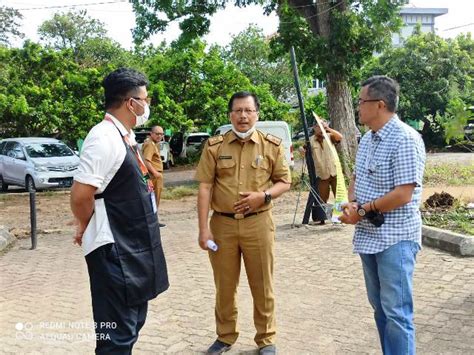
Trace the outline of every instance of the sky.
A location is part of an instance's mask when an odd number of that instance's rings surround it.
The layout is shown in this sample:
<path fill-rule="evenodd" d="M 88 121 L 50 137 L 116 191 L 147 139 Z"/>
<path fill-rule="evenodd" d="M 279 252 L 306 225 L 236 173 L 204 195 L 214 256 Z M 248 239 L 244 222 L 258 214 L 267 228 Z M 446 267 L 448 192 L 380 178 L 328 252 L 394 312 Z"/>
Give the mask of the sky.
<path fill-rule="evenodd" d="M 0 6 L 6 6 L 18 9 L 23 14 L 22 26 L 21 30 L 29 40 L 38 41 L 37 29 L 41 23 L 51 18 L 55 12 L 65 12 L 76 9 L 86 9 L 89 16 L 98 19 L 104 23 L 110 37 L 119 42 L 125 48 L 129 49 L 132 45 L 132 38 L 131 31 L 135 23 L 134 16 L 131 5 L 125 0 L 0 0 Z M 212 17 L 210 32 L 204 39 L 209 44 L 217 44 L 224 46 L 229 43 L 232 37 L 245 29 L 252 23 L 262 28 L 265 35 L 269 35 L 277 31 L 278 19 L 276 15 L 264 16 L 261 6 L 250 6 L 246 8 L 228 7 L 224 10 L 220 11 Z M 474 32 L 474 0 L 412 0 L 409 5 L 421 8 L 448 8 L 448 14 L 436 18 L 435 25 L 437 34 L 445 38 L 454 37 L 462 32 Z M 165 33 L 153 36 L 151 42 L 157 44 L 164 40 L 170 42 L 179 36 L 179 26 L 174 22 Z M 18 41 L 13 45 L 20 46 L 22 41 Z M 74 7 L 70 5 L 82 5 Z"/>

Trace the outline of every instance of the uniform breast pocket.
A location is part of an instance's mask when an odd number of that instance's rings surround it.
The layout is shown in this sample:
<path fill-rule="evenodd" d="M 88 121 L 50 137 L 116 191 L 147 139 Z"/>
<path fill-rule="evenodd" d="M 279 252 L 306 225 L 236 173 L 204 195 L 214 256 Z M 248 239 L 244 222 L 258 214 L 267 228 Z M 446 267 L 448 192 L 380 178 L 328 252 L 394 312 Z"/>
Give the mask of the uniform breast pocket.
<path fill-rule="evenodd" d="M 369 168 L 369 173 L 372 177 L 375 185 L 380 188 L 389 189 L 393 187 L 393 170 L 390 161 L 375 161 L 371 168 Z"/>
<path fill-rule="evenodd" d="M 251 165 L 254 173 L 254 175 L 259 182 L 262 183 L 267 182 L 271 175 L 270 163 L 269 161 L 266 157 L 261 160 L 257 161 L 258 160 L 254 160 Z"/>
<path fill-rule="evenodd" d="M 222 177 L 233 176 L 234 174 L 235 167 L 236 163 L 235 160 L 231 159 L 222 159 L 217 161 L 217 165 L 216 167 L 218 176 Z"/>

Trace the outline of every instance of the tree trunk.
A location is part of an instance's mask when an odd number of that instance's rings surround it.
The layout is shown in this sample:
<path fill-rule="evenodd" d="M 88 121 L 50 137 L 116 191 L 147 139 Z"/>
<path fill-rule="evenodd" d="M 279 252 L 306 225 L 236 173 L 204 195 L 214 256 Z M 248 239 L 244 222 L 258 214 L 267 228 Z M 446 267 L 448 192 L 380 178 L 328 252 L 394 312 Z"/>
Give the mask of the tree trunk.
<path fill-rule="evenodd" d="M 333 128 L 340 132 L 344 136 L 338 148 L 340 155 L 344 173 L 347 177 L 351 175 L 357 149 L 357 140 L 355 120 L 351 94 L 346 78 L 339 74 L 333 73 L 327 74 L 327 91 L 329 114 Z"/>
<path fill-rule="evenodd" d="M 348 177 L 351 175 L 357 149 L 357 140 L 354 110 L 353 111 L 352 98 L 347 79 L 343 74 L 335 72 L 329 72 L 326 78 L 329 115 L 333 128 L 339 131 L 343 135 L 343 139 L 338 148 L 344 173 Z M 314 2 L 311 0 L 289 0 L 289 4 L 305 18 L 314 36 L 326 39 L 329 47 L 328 50 L 331 51 L 330 45 L 331 25 L 330 20 L 331 11 L 346 11 L 346 0 L 337 0 L 333 1 L 323 0 L 318 0 Z"/>
<path fill-rule="evenodd" d="M 355 119 L 352 103 L 352 98 L 347 79 L 343 74 L 333 72 L 329 72 L 326 77 L 327 81 L 326 87 L 327 91 L 329 114 L 333 128 L 339 131 L 343 135 L 343 139 L 338 148 L 344 173 L 348 178 L 352 173 L 352 167 L 354 162 L 357 149 L 357 141 Z M 318 27 L 318 33 L 313 32 L 315 36 L 318 35 L 326 39 L 331 46 L 329 39 L 331 34 L 330 11 L 345 11 L 345 1 L 341 0 L 337 3 L 328 1 L 321 0 L 317 2 L 317 15 L 314 19 L 308 19 L 317 22 L 310 28 Z"/>

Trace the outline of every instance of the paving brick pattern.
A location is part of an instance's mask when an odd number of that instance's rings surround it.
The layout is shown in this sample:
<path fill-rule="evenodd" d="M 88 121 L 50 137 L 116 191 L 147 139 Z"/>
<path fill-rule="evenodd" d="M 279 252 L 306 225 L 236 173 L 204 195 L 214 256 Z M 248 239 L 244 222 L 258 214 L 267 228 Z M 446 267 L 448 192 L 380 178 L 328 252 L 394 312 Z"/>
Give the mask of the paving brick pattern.
<path fill-rule="evenodd" d="M 351 251 L 352 226 L 305 226 L 291 229 L 292 214 L 277 214 L 276 275 L 278 349 L 280 354 L 380 354 L 376 329 L 366 297 L 359 257 Z M 0 257 L 0 354 L 92 354 L 94 346 L 94 338 L 87 271 L 80 249 L 71 244 L 72 230 L 59 233 L 40 236 L 37 251 L 28 250 L 30 240 L 21 240 L 9 251 Z M 169 268 L 171 287 L 167 292 L 151 302 L 147 320 L 135 348 L 135 354 L 201 354 L 215 338 L 213 313 L 214 289 L 207 254 L 197 248 L 195 211 L 189 207 L 167 209 L 166 201 L 162 207 L 163 221 L 169 226 L 161 231 Z M 416 309 L 417 345 L 419 354 L 474 354 L 474 259 L 457 257 L 425 247 L 419 255 L 414 284 Z M 229 354 L 255 354 L 251 297 L 243 271 L 239 290 L 239 322 L 241 330 L 239 339 Z"/>

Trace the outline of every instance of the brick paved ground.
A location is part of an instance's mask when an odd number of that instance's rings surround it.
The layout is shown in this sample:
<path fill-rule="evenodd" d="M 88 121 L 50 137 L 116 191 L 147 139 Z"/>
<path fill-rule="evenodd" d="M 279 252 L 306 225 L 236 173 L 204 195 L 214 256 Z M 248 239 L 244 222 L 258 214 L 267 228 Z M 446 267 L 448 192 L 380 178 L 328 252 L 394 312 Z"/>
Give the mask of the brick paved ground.
<path fill-rule="evenodd" d="M 276 281 L 278 336 L 279 354 L 380 354 L 375 327 L 366 298 L 359 258 L 351 253 L 351 227 L 309 226 L 291 229 L 292 214 L 280 206 L 288 201 L 279 204 L 275 210 L 284 210 L 277 218 Z M 93 330 L 86 328 L 91 325 L 91 314 L 86 267 L 79 248 L 71 244 L 72 232 L 64 231 L 56 234 L 40 235 L 39 248 L 35 251 L 28 250 L 29 240 L 22 240 L 11 250 L 0 257 L 0 353 L 24 354 L 80 354 L 93 352 Z M 151 302 L 147 320 L 135 349 L 135 354 L 151 354 L 172 353 L 185 354 L 202 353 L 214 339 L 213 301 L 214 291 L 210 267 L 206 253 L 199 250 L 196 244 L 196 224 L 194 207 L 189 203 L 173 203 L 165 201 L 162 206 L 163 221 L 169 225 L 161 232 L 169 267 L 171 287 L 167 292 Z M 418 354 L 474 354 L 474 258 L 460 258 L 425 247 L 419 256 L 414 285 L 415 295 Z M 250 293 L 243 273 L 239 294 L 241 335 L 231 353 L 255 354 Z"/>

